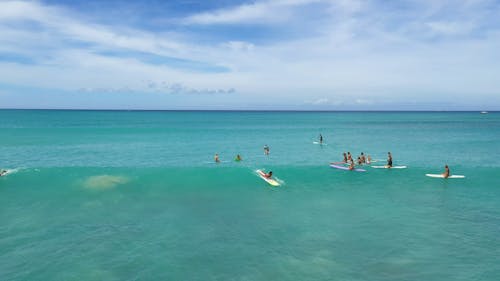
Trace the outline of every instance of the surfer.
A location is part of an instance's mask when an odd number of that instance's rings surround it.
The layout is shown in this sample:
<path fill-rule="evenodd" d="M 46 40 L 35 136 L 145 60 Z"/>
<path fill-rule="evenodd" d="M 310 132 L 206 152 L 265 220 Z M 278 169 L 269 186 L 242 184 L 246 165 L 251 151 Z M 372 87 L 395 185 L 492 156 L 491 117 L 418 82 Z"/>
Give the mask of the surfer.
<path fill-rule="evenodd" d="M 347 160 L 349 161 L 353 161 L 352 158 L 351 154 L 349 151 L 347 154 Z"/>
<path fill-rule="evenodd" d="M 370 155 L 369 156 L 368 154 L 366 163 L 369 164 L 372 162 L 372 159 Z"/>
<path fill-rule="evenodd" d="M 270 149 L 268 145 L 266 144 L 264 147 L 264 151 L 265 155 L 269 155 L 270 151 Z"/>
<path fill-rule="evenodd" d="M 358 157 L 357 160 L 358 165 L 362 165 L 363 163 L 361 157 Z"/>
<path fill-rule="evenodd" d="M 366 159 L 364 154 L 365 153 L 361 152 L 361 157 L 360 155 L 361 161 L 363 164 L 366 163 Z"/>
<path fill-rule="evenodd" d="M 7 170 L 1 170 L 0 172 L 0 176 L 4 176 L 7 172 Z"/>
<path fill-rule="evenodd" d="M 216 163 L 220 163 L 219 155 L 217 154 L 215 154 L 214 159 L 214 160 Z"/>
<path fill-rule="evenodd" d="M 351 160 L 349 168 L 349 170 L 354 170 L 355 169 L 355 165 L 354 161 Z"/>
<path fill-rule="evenodd" d="M 242 160 L 241 156 L 238 154 L 237 155 L 235 159 L 235 161 L 239 161 L 238 162 Z"/>
<path fill-rule="evenodd" d="M 393 164 L 392 163 L 392 157 L 391 152 L 388 152 L 387 166 L 387 168 L 391 168 Z"/>
<path fill-rule="evenodd" d="M 343 162 L 346 163 L 348 162 L 347 156 L 345 152 L 343 154 Z"/>
<path fill-rule="evenodd" d="M 264 177 L 269 178 L 271 178 L 273 174 L 273 172 L 271 171 L 267 172 L 269 173 L 264 173 Z"/>
<path fill-rule="evenodd" d="M 448 178 L 450 175 L 450 171 L 448 165 L 445 165 L 445 172 L 442 174 L 444 178 Z"/>
<path fill-rule="evenodd" d="M 323 138 L 321 134 L 319 136 L 319 143 L 322 144 L 323 142 Z"/>

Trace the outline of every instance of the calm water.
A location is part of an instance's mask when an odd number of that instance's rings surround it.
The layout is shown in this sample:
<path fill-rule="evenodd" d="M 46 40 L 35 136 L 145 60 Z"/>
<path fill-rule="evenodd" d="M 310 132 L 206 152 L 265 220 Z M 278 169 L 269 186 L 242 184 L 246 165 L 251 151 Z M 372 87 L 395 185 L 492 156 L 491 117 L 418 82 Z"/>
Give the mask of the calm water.
<path fill-rule="evenodd" d="M 12 172 L 0 179 L 0 280 L 468 280 L 500 280 L 500 114 L 459 113 L 273 112 L 136 112 L 114 111 L 40 111 L 0 110 L 0 166 Z M 375 159 L 385 159 L 388 151 L 392 152 L 395 165 L 407 165 L 409 169 L 395 170 L 366 168 L 368 172 L 360 173 L 331 169 L 327 163 L 340 160 L 343 151 L 369 154 Z M 256 169 L 272 170 L 283 185 L 273 189 L 254 174 Z M 425 173 L 442 173 L 444 164 L 449 164 L 452 173 L 466 175 L 465 179 L 431 179 Z M 321 132 L 327 145 L 312 144 Z M 221 164 L 213 164 L 214 153 L 220 154 Z M 242 155 L 243 162 L 231 161 L 237 153 Z M 270 156 L 264 156 L 263 147 L 270 146 Z"/>

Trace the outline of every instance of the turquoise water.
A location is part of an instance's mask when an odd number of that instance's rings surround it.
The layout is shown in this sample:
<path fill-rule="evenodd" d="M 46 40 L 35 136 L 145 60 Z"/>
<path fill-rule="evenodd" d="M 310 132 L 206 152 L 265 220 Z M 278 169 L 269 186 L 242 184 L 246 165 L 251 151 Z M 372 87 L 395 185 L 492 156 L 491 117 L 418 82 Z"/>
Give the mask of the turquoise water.
<path fill-rule="evenodd" d="M 0 179 L 0 280 L 500 280 L 500 182 L 498 178 L 500 163 L 500 114 L 458 113 L 344 112 L 167 112 L 0 110 L 1 167 L 13 171 Z M 328 168 L 329 161 L 339 161 L 343 151 L 369 154 L 376 159 L 385 159 L 387 152 L 392 151 L 395 165 L 408 165 L 404 170 L 367 169 L 365 174 Z M 259 168 L 273 171 L 282 183 L 281 187 L 273 188 L 256 176 L 254 171 Z M 466 175 L 466 179 L 444 180 L 425 177 L 425 173 L 442 173 L 444 164 L 450 165 L 452 173 Z M 312 144 L 321 132 L 327 145 Z M 221 164 L 213 164 L 214 153 L 220 154 Z M 271 155 L 264 156 L 264 144 L 270 145 Z M 231 161 L 237 153 L 242 155 L 243 162 Z"/>

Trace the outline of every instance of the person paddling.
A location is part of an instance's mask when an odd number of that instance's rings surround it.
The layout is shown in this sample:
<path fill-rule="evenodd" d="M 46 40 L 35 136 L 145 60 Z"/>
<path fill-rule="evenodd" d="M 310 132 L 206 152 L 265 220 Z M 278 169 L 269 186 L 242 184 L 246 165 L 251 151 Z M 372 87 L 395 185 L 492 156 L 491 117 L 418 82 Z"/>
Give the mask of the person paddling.
<path fill-rule="evenodd" d="M 270 170 L 268 173 L 264 173 L 264 175 L 263 176 L 267 178 L 271 178 L 273 174 L 272 170 L 271 172 Z"/>

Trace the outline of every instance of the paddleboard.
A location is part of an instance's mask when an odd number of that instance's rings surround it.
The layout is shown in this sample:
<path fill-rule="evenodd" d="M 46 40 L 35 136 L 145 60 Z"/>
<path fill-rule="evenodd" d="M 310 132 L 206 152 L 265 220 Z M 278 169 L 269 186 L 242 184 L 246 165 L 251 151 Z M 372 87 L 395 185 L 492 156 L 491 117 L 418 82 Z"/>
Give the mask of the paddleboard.
<path fill-rule="evenodd" d="M 325 143 L 321 143 L 317 141 L 314 141 L 313 144 L 326 145 L 328 144 Z"/>
<path fill-rule="evenodd" d="M 372 168 L 381 169 L 405 169 L 408 167 L 406 166 L 393 166 L 390 168 L 386 166 L 371 166 Z"/>
<path fill-rule="evenodd" d="M 443 178 L 445 177 L 441 174 L 426 174 L 426 176 L 434 178 Z M 450 175 L 448 178 L 454 179 L 459 178 L 465 178 L 465 176 L 463 175 Z"/>
<path fill-rule="evenodd" d="M 260 178 L 261 178 L 269 184 L 276 187 L 276 186 L 280 186 L 280 184 L 275 180 L 274 179 L 265 177 L 265 173 L 263 171 L 259 170 L 256 171 Z"/>
<path fill-rule="evenodd" d="M 333 164 L 330 164 L 330 167 L 333 168 L 343 170 L 354 171 L 361 172 L 365 172 L 366 170 L 358 168 L 354 168 L 353 170 L 350 170 L 349 167 L 341 166 Z"/>

